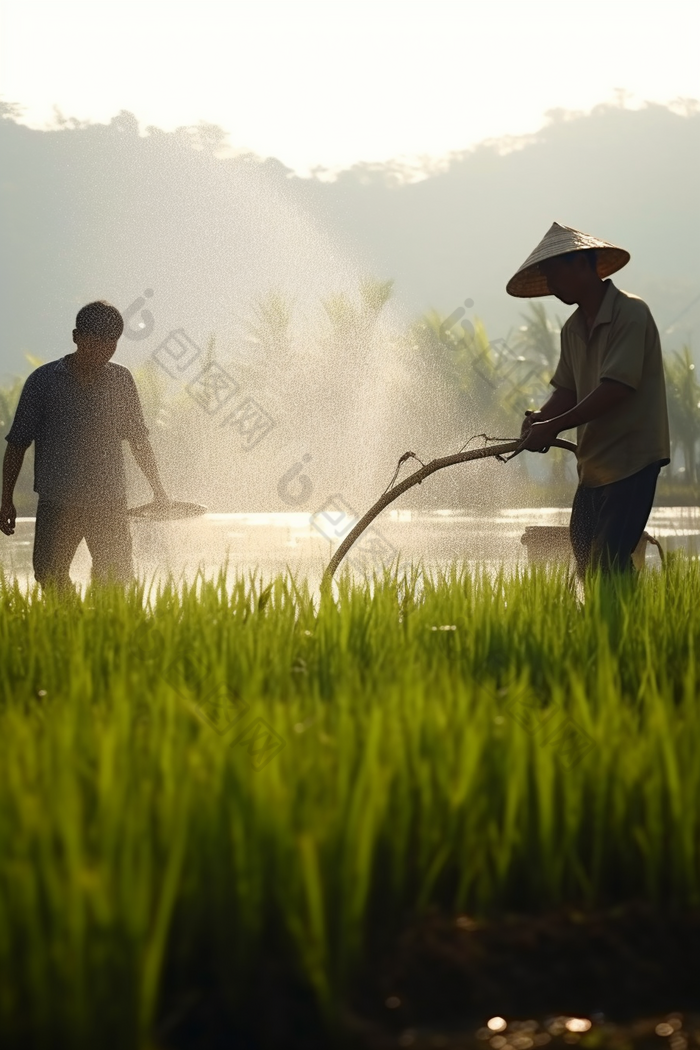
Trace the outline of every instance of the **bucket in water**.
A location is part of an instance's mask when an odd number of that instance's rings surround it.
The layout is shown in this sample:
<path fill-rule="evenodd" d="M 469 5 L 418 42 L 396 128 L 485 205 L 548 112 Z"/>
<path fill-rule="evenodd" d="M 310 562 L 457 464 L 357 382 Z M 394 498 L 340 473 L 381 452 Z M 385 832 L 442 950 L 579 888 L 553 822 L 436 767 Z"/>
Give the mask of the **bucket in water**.
<path fill-rule="evenodd" d="M 526 547 L 529 562 L 567 562 L 573 557 L 573 553 L 570 542 L 568 526 L 527 526 L 520 542 Z"/>
<path fill-rule="evenodd" d="M 543 563 L 557 563 L 568 562 L 573 558 L 568 525 L 564 526 L 527 526 L 520 542 L 527 548 L 528 562 Z M 656 539 L 645 531 L 632 554 L 632 560 L 635 568 L 640 571 L 645 566 L 647 545 L 651 544 L 657 547 L 662 562 L 664 557 L 662 548 Z"/>

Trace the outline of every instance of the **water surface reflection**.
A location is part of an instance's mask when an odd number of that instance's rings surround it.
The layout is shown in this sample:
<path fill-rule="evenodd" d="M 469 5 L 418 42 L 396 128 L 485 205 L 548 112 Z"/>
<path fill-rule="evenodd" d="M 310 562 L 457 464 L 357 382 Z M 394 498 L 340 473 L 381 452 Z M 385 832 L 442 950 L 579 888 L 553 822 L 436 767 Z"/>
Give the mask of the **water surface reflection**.
<path fill-rule="evenodd" d="M 210 514 L 199 519 L 171 522 L 133 521 L 132 530 L 137 571 L 148 578 L 169 573 L 191 579 L 200 566 L 211 575 L 227 562 L 232 575 L 258 571 L 266 578 L 289 569 L 300 577 L 306 577 L 315 586 L 338 543 L 315 528 L 309 513 Z M 375 536 L 380 541 L 369 545 L 355 564 L 355 569 L 374 567 L 398 555 L 402 563 L 421 562 L 429 570 L 445 567 L 455 560 L 473 564 L 513 566 L 527 563 L 527 552 L 521 541 L 527 526 L 568 524 L 568 508 L 508 508 L 492 514 L 475 514 L 460 510 L 417 511 L 389 510 L 374 523 Z M 681 549 L 696 557 L 700 552 L 700 507 L 662 507 L 653 509 L 647 529 L 669 551 Z M 18 518 L 15 536 L 0 541 L 0 564 L 6 573 L 22 582 L 32 580 L 31 559 L 34 518 Z M 72 578 L 79 584 L 88 582 L 91 558 L 83 542 L 72 565 Z M 659 566 L 659 556 L 651 547 L 647 556 L 648 567 Z"/>

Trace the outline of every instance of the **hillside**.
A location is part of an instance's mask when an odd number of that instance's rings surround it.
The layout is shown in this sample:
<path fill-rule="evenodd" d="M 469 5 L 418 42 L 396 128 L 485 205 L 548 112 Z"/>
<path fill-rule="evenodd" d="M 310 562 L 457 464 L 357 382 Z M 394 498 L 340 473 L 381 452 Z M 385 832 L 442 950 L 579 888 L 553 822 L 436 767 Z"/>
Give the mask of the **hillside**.
<path fill-rule="evenodd" d="M 637 111 L 602 105 L 586 116 L 554 113 L 537 136 L 486 144 L 446 159 L 421 181 L 405 181 L 399 165 L 358 165 L 331 180 L 299 178 L 278 162 L 247 156 L 219 158 L 224 133 L 210 127 L 140 135 L 135 117 L 123 112 L 107 125 L 81 125 L 70 120 L 50 131 L 32 130 L 20 124 L 9 106 L 0 125 L 3 172 L 0 184 L 3 337 L 0 372 L 23 371 L 25 351 L 47 359 L 64 350 L 76 309 L 88 298 L 107 297 L 124 308 L 147 287 L 154 289 L 153 305 L 172 326 L 183 325 L 201 338 L 214 331 L 226 333 L 254 299 L 276 287 L 307 305 L 365 273 L 394 278 L 398 308 L 407 319 L 433 306 L 449 313 L 468 297 L 494 337 L 505 337 L 523 305 L 504 294 L 505 282 L 555 218 L 626 245 L 633 258 L 618 282 L 648 299 L 663 332 L 685 310 L 665 342 L 676 347 L 700 329 L 700 302 L 686 309 L 700 291 L 698 184 L 700 177 L 700 111 L 691 105 L 684 116 L 656 104 Z"/>

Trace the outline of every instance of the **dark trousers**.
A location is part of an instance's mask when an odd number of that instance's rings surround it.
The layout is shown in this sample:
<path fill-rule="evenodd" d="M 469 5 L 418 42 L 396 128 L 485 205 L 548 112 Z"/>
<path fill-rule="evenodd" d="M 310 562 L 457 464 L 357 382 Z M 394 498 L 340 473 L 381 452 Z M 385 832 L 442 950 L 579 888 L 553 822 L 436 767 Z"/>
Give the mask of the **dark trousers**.
<path fill-rule="evenodd" d="M 50 583 L 61 589 L 72 588 L 69 572 L 71 564 L 81 540 L 85 539 L 92 558 L 92 580 L 128 583 L 133 577 L 132 543 L 126 504 L 93 507 L 55 504 L 40 498 L 37 507 L 33 559 L 35 578 L 43 586 Z"/>
<path fill-rule="evenodd" d="M 630 573 L 634 572 L 631 556 L 643 533 L 652 507 L 661 463 L 655 463 L 624 479 L 601 487 L 578 487 L 574 499 L 570 523 L 570 536 L 579 576 L 583 577 L 588 569 L 599 569 L 605 573 L 615 572 Z"/>

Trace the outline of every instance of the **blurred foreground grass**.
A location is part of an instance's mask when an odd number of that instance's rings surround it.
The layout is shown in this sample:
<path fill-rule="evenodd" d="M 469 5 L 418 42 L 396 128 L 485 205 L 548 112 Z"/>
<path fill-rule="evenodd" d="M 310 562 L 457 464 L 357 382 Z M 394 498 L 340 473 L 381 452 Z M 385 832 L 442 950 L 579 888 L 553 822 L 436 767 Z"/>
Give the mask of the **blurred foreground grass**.
<path fill-rule="evenodd" d="M 232 1015 L 242 1016 L 269 959 L 299 987 L 306 985 L 330 1019 L 363 958 L 368 929 L 391 931 L 429 905 L 472 914 L 537 911 L 562 904 L 604 906 L 636 899 L 681 909 L 699 904 L 700 730 L 697 657 L 700 652 L 700 568 L 687 560 L 643 577 L 629 593 L 595 586 L 581 607 L 563 576 L 533 569 L 514 577 L 410 574 L 357 587 L 344 580 L 335 599 L 320 602 L 292 578 L 239 581 L 232 590 L 221 579 L 153 592 L 92 589 L 83 600 L 40 599 L 5 580 L 0 600 L 0 1034 L 7 1046 L 162 1046 L 157 1027 L 167 1007 L 203 984 L 218 990 Z"/>

